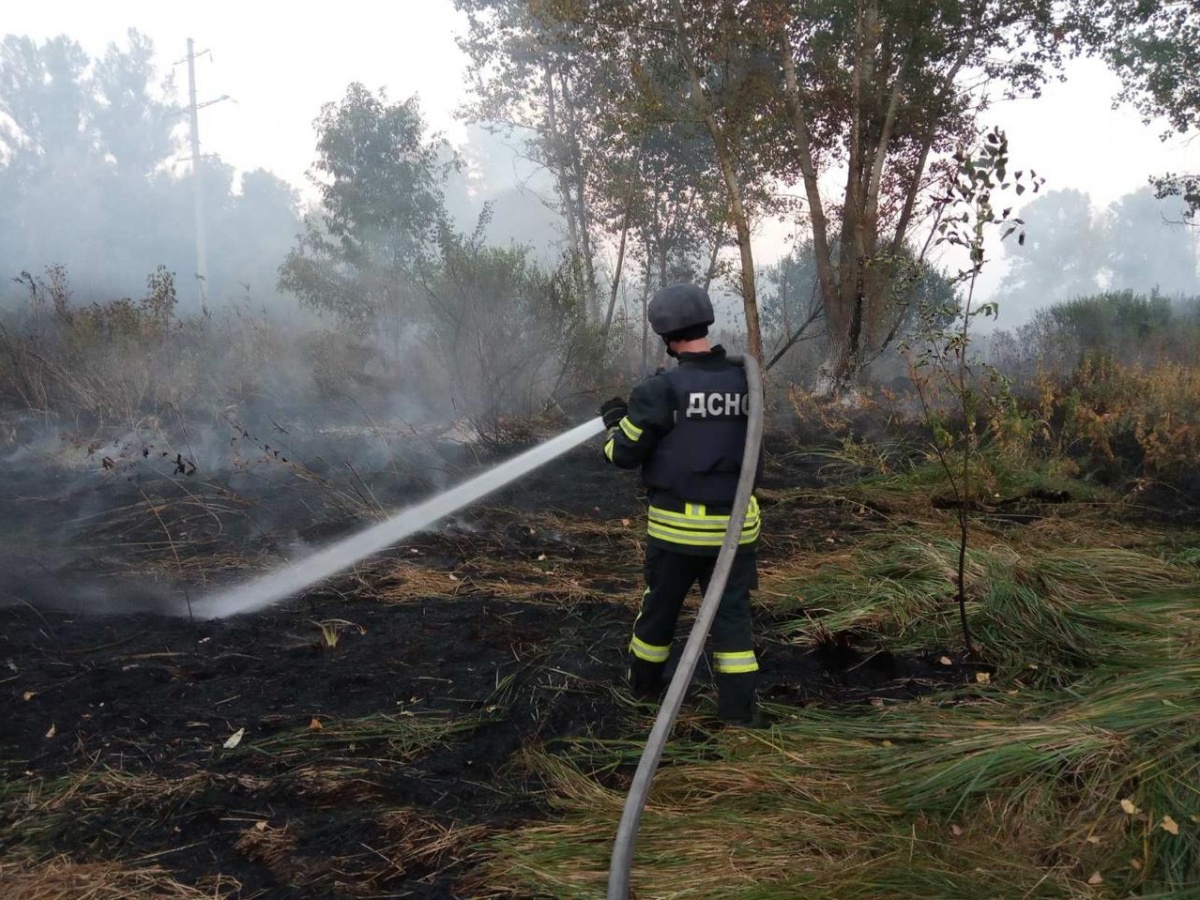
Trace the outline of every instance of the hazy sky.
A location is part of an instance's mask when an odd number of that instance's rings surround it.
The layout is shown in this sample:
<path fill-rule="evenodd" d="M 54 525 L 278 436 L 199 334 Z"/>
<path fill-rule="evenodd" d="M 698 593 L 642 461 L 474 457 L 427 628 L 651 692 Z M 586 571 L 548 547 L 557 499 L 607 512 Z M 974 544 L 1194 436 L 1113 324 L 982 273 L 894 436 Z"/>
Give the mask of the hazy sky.
<path fill-rule="evenodd" d="M 465 130 L 453 113 L 464 98 L 464 59 L 453 38 L 466 27 L 449 0 L 393 0 L 389 3 L 342 0 L 315 16 L 296 3 L 276 0 L 209 0 L 192 4 L 151 0 L 41 0 L 33 2 L 6 1 L 0 20 L 2 31 L 44 38 L 63 33 L 75 38 L 94 56 L 134 26 L 155 41 L 164 71 L 185 55 L 188 36 L 213 54 L 197 64 L 200 100 L 228 94 L 235 98 L 202 111 L 201 134 L 205 148 L 241 169 L 263 167 L 304 189 L 315 142 L 312 124 L 322 103 L 340 98 L 349 82 L 358 79 L 371 88 L 386 86 L 395 99 L 418 93 L 428 122 L 454 142 L 462 141 Z M 1039 101 L 999 102 L 983 122 L 1003 126 L 1009 135 L 1014 168 L 1034 168 L 1047 179 L 1046 190 L 1072 187 L 1088 192 L 1100 207 L 1145 184 L 1149 173 L 1200 169 L 1200 139 L 1159 141 L 1160 126 L 1144 127 L 1133 110 L 1110 108 L 1119 82 L 1100 64 L 1083 60 L 1071 67 L 1067 84 L 1052 84 Z M 778 254 L 783 227 L 766 227 L 754 249 L 764 261 Z M 186 98 L 186 68 L 175 68 L 180 99 Z M 1000 277 L 1003 267 L 995 267 L 985 279 L 990 286 Z"/>

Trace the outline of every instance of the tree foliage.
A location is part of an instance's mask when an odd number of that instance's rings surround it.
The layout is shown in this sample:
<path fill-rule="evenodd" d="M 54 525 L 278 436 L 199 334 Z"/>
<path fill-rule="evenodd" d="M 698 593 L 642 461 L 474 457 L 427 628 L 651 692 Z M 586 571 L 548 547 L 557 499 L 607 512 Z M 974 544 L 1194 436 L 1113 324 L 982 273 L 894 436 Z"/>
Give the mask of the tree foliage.
<path fill-rule="evenodd" d="M 197 292 L 191 289 L 195 257 L 192 171 L 179 178 L 171 172 L 184 119 L 174 96 L 174 80 L 159 75 L 152 41 L 131 29 L 124 45 L 111 44 L 99 58 L 92 58 L 75 42 L 61 35 L 42 42 L 10 34 L 0 44 L 0 272 L 6 279 L 60 264 L 69 269 L 80 300 L 124 295 L 129 286 L 160 265 L 184 274 L 180 303 L 194 302 Z M 242 298 L 244 285 L 273 291 L 275 271 L 297 229 L 296 194 L 286 183 L 263 170 L 244 174 L 239 188 L 233 170 L 214 155 L 202 160 L 201 185 L 209 220 L 211 258 L 209 295 L 219 299 Z"/>
<path fill-rule="evenodd" d="M 1089 294 L 1097 291 L 1101 283 L 1103 260 L 1103 226 L 1094 215 L 1090 197 L 1081 191 L 1069 189 L 1048 192 L 1028 203 L 1021 212 L 1029 227 L 1027 242 L 1022 245 L 1010 244 L 1006 249 L 1011 264 L 1000 287 L 1000 295 L 1006 304 L 1011 302 L 1020 309 L 1031 309 L 1051 301 Z"/>
<path fill-rule="evenodd" d="M 1010 267 L 998 291 L 1003 302 L 1025 312 L 1056 302 L 1091 296 L 1103 290 L 1149 292 L 1156 289 L 1168 295 L 1200 293 L 1197 250 L 1191 232 L 1179 225 L 1183 207 L 1179 200 L 1157 199 L 1152 188 L 1146 187 L 1121 197 L 1106 210 L 1095 210 L 1090 195 L 1074 190 L 1050 191 L 1026 206 L 1021 213 L 1028 224 L 1028 240 L 1022 245 L 1008 245 Z"/>
<path fill-rule="evenodd" d="M 481 100 L 473 115 L 497 114 L 496 92 L 505 97 L 504 109 L 539 109 L 535 62 L 550 53 L 560 67 L 569 65 L 578 115 L 561 139 L 572 146 L 584 139 L 578 185 L 610 233 L 625 233 L 631 221 L 649 260 L 662 222 L 680 220 L 646 199 L 670 197 L 693 236 L 718 223 L 738 248 L 740 277 L 734 283 L 742 297 L 751 352 L 760 353 L 757 292 L 751 240 L 756 223 L 790 207 L 788 186 L 799 182 L 818 274 L 819 298 L 832 340 L 823 380 L 829 390 L 842 390 L 889 340 L 894 282 L 904 274 L 892 264 L 906 253 L 928 205 L 928 187 L 948 165 L 949 154 L 974 135 L 976 118 L 986 103 L 975 87 L 1035 93 L 1078 42 L 1062 40 L 1071 20 L 1054 0 L 906 2 L 871 0 L 622 0 L 601 4 L 562 0 L 522 3 L 505 0 L 458 0 L 473 18 L 465 46 L 494 69 L 478 66 Z M 695 185 L 705 202 L 690 204 L 685 181 Z M 611 157 L 587 164 L 590 145 Z M 830 192 L 830 176 L 842 172 L 843 188 Z M 666 164 L 650 165 L 657 148 Z"/>
<path fill-rule="evenodd" d="M 1134 104 L 1147 122 L 1160 117 L 1165 118 L 1171 130 L 1185 134 L 1200 125 L 1200 6 L 1190 0 L 1103 0 L 1098 3 L 1082 4 L 1081 29 L 1087 36 L 1091 50 L 1100 53 L 1121 79 L 1122 88 L 1117 99 Z M 1152 179 L 1159 198 L 1181 197 L 1185 204 L 1185 216 L 1192 222 L 1200 211 L 1200 172 L 1157 174 Z"/>
<path fill-rule="evenodd" d="M 442 195 L 445 171 L 439 160 L 440 141 L 428 138 L 416 98 L 391 104 L 384 93 L 373 94 L 360 84 L 353 83 L 340 102 L 325 104 L 316 123 L 318 138 L 313 177 L 322 198 L 319 212 L 310 217 L 296 247 L 289 253 L 280 270 L 280 287 L 294 293 L 303 303 L 319 311 L 329 312 L 361 331 L 386 322 L 392 338 L 398 341 L 414 298 L 410 277 L 418 262 L 428 254 L 444 217 Z"/>
<path fill-rule="evenodd" d="M 420 317 L 425 326 L 426 346 L 432 347 L 449 383 L 453 408 L 467 412 L 483 438 L 501 440 L 509 437 L 504 422 L 515 413 L 539 412 L 571 386 L 580 372 L 595 373 L 597 347 L 589 328 L 586 299 L 579 294 L 568 256 L 557 267 L 545 267 L 532 260 L 526 247 L 488 247 L 483 237 L 487 219 L 485 214 L 472 235 L 462 235 L 445 226 L 439 236 L 437 257 L 427 262 L 418 280 L 428 306 Z"/>
<path fill-rule="evenodd" d="M 596 296 L 595 231 L 588 189 L 594 130 L 591 115 L 593 84 L 604 64 L 584 56 L 584 38 L 571 13 L 581 4 L 556 0 L 455 0 L 455 7 L 468 15 L 468 35 L 459 43 L 470 59 L 469 79 L 475 88 L 474 102 L 465 111 L 469 119 L 520 133 L 531 156 L 553 175 L 558 202 L 553 205 L 567 226 L 570 256 L 577 289 L 594 304 Z"/>

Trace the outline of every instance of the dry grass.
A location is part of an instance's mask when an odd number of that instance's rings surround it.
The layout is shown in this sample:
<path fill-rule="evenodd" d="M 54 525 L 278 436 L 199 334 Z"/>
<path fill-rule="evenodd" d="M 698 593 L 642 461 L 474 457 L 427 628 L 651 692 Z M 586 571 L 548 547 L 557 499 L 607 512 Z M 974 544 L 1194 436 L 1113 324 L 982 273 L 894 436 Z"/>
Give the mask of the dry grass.
<path fill-rule="evenodd" d="M 274 827 L 264 820 L 251 825 L 242 832 L 235 845 L 238 852 L 249 860 L 261 863 L 279 876 L 285 876 L 288 881 L 296 872 L 297 868 L 292 856 L 298 842 L 296 830 L 290 823 Z"/>
<path fill-rule="evenodd" d="M 377 799 L 381 792 L 380 785 L 369 777 L 370 773 L 366 768 L 344 765 L 316 763 L 310 765 L 303 765 L 288 772 L 283 781 L 289 793 L 302 800 L 315 802 L 326 807 L 356 804 Z"/>
<path fill-rule="evenodd" d="M 412 869 L 436 872 L 457 865 L 478 859 L 481 852 L 481 844 L 489 834 L 488 826 L 441 822 L 418 809 L 407 807 L 391 811 L 382 817 L 379 824 L 387 840 L 383 847 L 376 849 L 392 863 L 398 875 Z"/>
<path fill-rule="evenodd" d="M 773 900 L 802 896 L 824 900 L 1031 897 L 1076 900 L 1186 896 L 1200 884 L 1200 673 L 1194 660 L 1200 649 L 1200 574 L 1181 534 L 1151 528 L 1128 530 L 1098 508 L 1076 507 L 1016 529 L 980 524 L 967 562 L 972 621 L 986 653 L 1001 665 L 992 683 L 947 697 L 855 710 L 772 708 L 781 721 L 773 730 L 673 740 L 654 784 L 639 838 L 633 883 L 638 897 Z M 952 522 L 934 512 L 907 528 L 893 528 L 855 542 L 818 545 L 818 552 L 776 554 L 762 565 L 758 603 L 775 609 L 793 603 L 813 617 L 796 620 L 798 640 L 845 628 L 893 649 L 923 651 L 954 642 L 957 626 L 951 601 L 957 559 Z M 565 745 L 563 754 L 527 752 L 524 764 L 544 781 L 556 818 L 494 837 L 484 871 L 493 896 L 600 897 L 629 774 L 642 741 L 579 741 Z M 815 498 L 797 493 L 777 500 L 768 513 L 783 522 Z"/>
<path fill-rule="evenodd" d="M 1034 691 L 1013 699 L 997 692 L 965 705 L 919 703 L 860 713 L 780 710 L 784 722 L 769 732 L 728 732 L 700 747 L 677 744 L 656 780 L 639 839 L 634 882 L 639 897 L 788 898 L 1062 897 L 1187 896 L 1185 887 L 1200 876 L 1200 756 L 1196 663 L 1148 669 L 1137 682 L 1116 677 L 1086 690 L 1080 702 Z M 624 795 L 579 768 L 578 759 L 530 754 L 527 762 L 545 778 L 562 817 L 496 838 L 489 876 L 518 897 L 533 891 L 559 897 L 593 897 L 600 891 Z M 606 771 L 602 747 L 592 747 L 587 763 Z M 626 759 L 626 747 L 612 747 L 610 756 Z M 1180 827 L 1177 835 L 1163 825 L 1166 816 Z M 1100 871 L 1101 885 L 1088 883 Z"/>
<path fill-rule="evenodd" d="M 239 895 L 242 887 L 235 879 L 218 875 L 203 886 L 191 887 L 180 883 L 163 867 L 120 862 L 76 862 L 63 855 L 46 861 L 22 860 L 0 861 L 0 879 L 6 900 L 162 900 L 218 900 Z"/>
<path fill-rule="evenodd" d="M 638 596 L 636 575 L 620 573 L 597 572 L 594 565 L 546 554 L 544 559 L 503 558 L 486 553 L 480 553 L 451 568 L 435 568 L 407 560 L 391 564 L 380 578 L 371 582 L 371 592 L 375 598 L 388 603 L 402 603 L 417 599 L 469 596 L 481 596 L 556 603 L 568 603 L 603 597 L 612 598 L 614 584 L 626 586 L 617 596 L 633 600 Z"/>

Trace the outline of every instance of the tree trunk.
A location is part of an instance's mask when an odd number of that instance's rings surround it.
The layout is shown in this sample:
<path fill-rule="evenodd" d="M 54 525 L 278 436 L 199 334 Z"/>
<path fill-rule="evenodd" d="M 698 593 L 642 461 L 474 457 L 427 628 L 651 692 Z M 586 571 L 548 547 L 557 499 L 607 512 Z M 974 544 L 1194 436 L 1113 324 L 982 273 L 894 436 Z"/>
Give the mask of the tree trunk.
<path fill-rule="evenodd" d="M 917 197 L 920 191 L 922 179 L 937 132 L 936 122 L 929 126 L 928 131 L 923 140 L 918 161 L 906 190 L 904 203 L 891 246 L 893 255 L 899 252 L 902 247 L 911 223 Z M 954 89 L 954 83 L 959 72 L 969 57 L 972 45 L 969 39 L 945 76 L 941 96 L 936 106 L 940 107 Z"/>
<path fill-rule="evenodd" d="M 702 285 L 703 289 L 707 292 L 710 288 L 716 273 L 719 254 L 723 244 L 724 236 L 724 227 L 719 225 L 713 238 L 713 244 L 710 256 L 709 264 L 706 270 Z"/>
<path fill-rule="evenodd" d="M 674 0 L 677 38 L 680 52 L 688 71 L 693 93 L 693 99 L 713 142 L 726 186 L 741 259 L 741 285 L 746 324 L 748 353 L 762 361 L 762 348 L 749 220 L 743 201 L 741 187 L 725 135 L 715 119 L 693 60 L 687 48 L 682 0 Z"/>
<path fill-rule="evenodd" d="M 649 326 L 648 317 L 648 311 L 651 283 L 651 267 L 649 245 L 648 239 L 646 245 L 647 251 L 644 272 L 642 295 L 642 326 L 641 349 L 641 362 L 639 377 L 644 377 L 647 373 L 649 348 L 648 343 Z"/>
<path fill-rule="evenodd" d="M 585 285 L 585 299 L 589 312 L 594 312 L 597 301 L 593 248 L 590 230 L 590 217 L 587 204 L 586 185 L 586 171 L 580 143 L 579 121 L 569 78 L 560 74 L 563 96 L 564 113 L 568 129 L 566 141 L 574 184 L 573 201 L 576 207 L 575 216 L 578 224 Z"/>
<path fill-rule="evenodd" d="M 613 318 L 616 304 L 626 251 L 628 234 L 631 226 L 634 198 L 640 178 L 640 171 L 642 144 L 639 144 L 638 150 L 635 156 L 626 197 L 626 201 L 615 269 L 608 307 L 602 331 L 602 341 L 607 339 Z"/>
<path fill-rule="evenodd" d="M 587 297 L 583 275 L 579 268 L 582 254 L 581 250 L 579 228 L 576 216 L 576 209 L 563 146 L 564 140 L 560 127 L 553 77 L 550 66 L 543 68 L 543 79 L 547 102 L 547 113 L 549 164 L 555 176 L 563 213 L 567 221 L 572 270 L 577 289 Z"/>
<path fill-rule="evenodd" d="M 631 217 L 629 207 L 627 207 L 620 236 L 616 262 L 608 306 L 601 334 L 601 341 L 607 340 L 613 319 L 621 278 Z"/>
<path fill-rule="evenodd" d="M 799 161 L 809 207 L 822 305 L 836 303 L 837 286 L 823 205 L 811 145 L 811 137 L 797 79 L 790 40 L 785 30 L 782 36 L 782 58 L 787 99 L 792 111 L 800 155 Z"/>

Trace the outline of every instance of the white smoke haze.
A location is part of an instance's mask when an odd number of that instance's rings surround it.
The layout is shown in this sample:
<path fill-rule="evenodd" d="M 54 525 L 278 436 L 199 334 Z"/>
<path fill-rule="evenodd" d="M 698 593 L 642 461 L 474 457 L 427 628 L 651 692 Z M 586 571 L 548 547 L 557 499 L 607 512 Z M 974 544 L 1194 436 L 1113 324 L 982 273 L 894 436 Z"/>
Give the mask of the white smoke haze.
<path fill-rule="evenodd" d="M 234 96 L 200 111 L 203 158 L 195 173 L 189 147 L 184 23 L 158 9 L 114 4 L 110 16 L 145 23 L 143 33 L 44 3 L 16 10 L 0 45 L 0 500 L 1 568 L 45 597 L 67 582 L 96 609 L 104 591 L 86 581 L 89 568 L 140 579 L 164 589 L 196 573 L 175 557 L 242 545 L 249 563 L 287 557 L 454 485 L 495 456 L 591 417 L 600 398 L 623 390 L 662 361 L 661 345 L 642 325 L 645 299 L 680 270 L 709 283 L 718 311 L 716 337 L 735 351 L 745 348 L 733 234 L 704 222 L 678 191 L 665 190 L 636 229 L 616 279 L 623 206 L 574 210 L 563 199 L 562 153 L 521 123 L 486 121 L 460 76 L 468 61 L 453 45 L 467 24 L 451 5 L 370 13 L 377 29 L 297 22 L 324 49 L 320 67 L 292 40 L 268 48 L 253 30 L 273 27 L 273 13 L 255 6 L 236 30 L 205 21 L 200 102 Z M 1143 186 L 1151 170 L 1186 169 L 1194 151 L 1170 142 L 1159 158 L 1142 125 L 1128 143 L 1107 141 L 1067 158 L 1052 106 L 1100 122 L 1114 92 L 1112 76 L 1082 60 L 1087 103 L 1053 84 L 1034 112 L 997 104 L 1021 159 L 1038 160 L 1050 190 L 1022 206 L 1031 238 L 1024 247 L 994 246 L 981 297 L 1000 300 L 1002 328 L 1032 330 L 995 339 L 1033 347 L 1041 310 L 1084 294 L 1130 290 L 1192 309 L 1185 298 L 1198 294 L 1196 232 L 1165 226 L 1179 217 L 1178 203 L 1153 200 Z M 776 185 L 781 214 L 759 216 L 753 234 L 768 355 L 785 345 L 792 325 L 812 313 L 815 279 L 798 185 Z M 810 337 L 789 350 L 779 375 L 799 383 L 811 377 L 828 342 L 818 323 Z M 920 290 L 953 294 L 945 275 L 962 261 L 934 253 Z M 199 177 L 208 277 L 199 281 L 194 201 Z M 891 353 L 877 364 L 878 378 L 899 377 L 902 363 Z M 353 160 L 345 147 L 389 148 Z M 420 50 L 437 46 L 437 59 L 420 63 Z M 580 250 L 590 226 L 590 257 Z"/>

